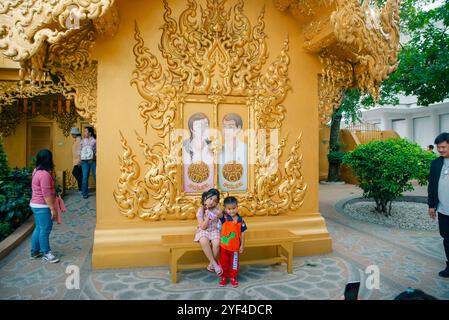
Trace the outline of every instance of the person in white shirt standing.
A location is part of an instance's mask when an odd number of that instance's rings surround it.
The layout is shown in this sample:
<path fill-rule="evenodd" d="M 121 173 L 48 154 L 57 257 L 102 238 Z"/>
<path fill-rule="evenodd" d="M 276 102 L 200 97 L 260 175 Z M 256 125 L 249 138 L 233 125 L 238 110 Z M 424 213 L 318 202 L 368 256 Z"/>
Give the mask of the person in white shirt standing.
<path fill-rule="evenodd" d="M 88 186 L 89 174 L 91 169 L 94 180 L 96 183 L 96 141 L 94 131 L 92 127 L 86 127 L 84 130 L 84 139 L 81 140 L 80 145 L 79 152 L 81 161 L 82 173 L 83 177 L 82 184 L 82 194 L 84 199 L 87 199 L 89 194 Z"/>

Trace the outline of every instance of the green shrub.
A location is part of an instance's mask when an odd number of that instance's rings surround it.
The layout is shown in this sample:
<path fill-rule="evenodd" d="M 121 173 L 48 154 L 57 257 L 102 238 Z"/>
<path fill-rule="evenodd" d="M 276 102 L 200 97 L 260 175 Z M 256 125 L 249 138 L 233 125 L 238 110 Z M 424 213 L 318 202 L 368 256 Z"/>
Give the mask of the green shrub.
<path fill-rule="evenodd" d="M 31 211 L 29 204 L 31 197 L 31 177 L 32 169 L 16 169 L 10 170 L 7 163 L 7 159 L 1 143 L 0 144 L 0 225 L 0 241 L 4 239 L 26 220 L 31 215 Z"/>
<path fill-rule="evenodd" d="M 376 204 L 376 211 L 389 215 L 391 210 L 391 202 L 396 198 L 401 196 L 403 192 L 413 190 L 413 186 L 409 180 L 416 179 L 420 185 L 426 184 L 430 168 L 431 161 L 437 156 L 424 150 L 420 146 L 405 139 L 390 139 L 383 141 L 373 141 L 366 144 L 360 145 L 353 151 L 348 153 L 344 156 L 343 163 L 349 166 L 360 181 L 360 187 L 364 192 L 364 197 L 369 198 L 373 198 Z"/>
<path fill-rule="evenodd" d="M 9 222 L 0 222 L 0 241 L 7 237 L 7 236 L 13 232 L 13 229 Z"/>

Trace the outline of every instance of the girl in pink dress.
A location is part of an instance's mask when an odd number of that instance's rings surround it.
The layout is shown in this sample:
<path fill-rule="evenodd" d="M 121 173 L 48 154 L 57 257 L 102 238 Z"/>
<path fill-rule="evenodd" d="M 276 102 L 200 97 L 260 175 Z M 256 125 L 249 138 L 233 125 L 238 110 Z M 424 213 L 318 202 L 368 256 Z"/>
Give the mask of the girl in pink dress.
<path fill-rule="evenodd" d="M 202 194 L 202 207 L 199 208 L 197 214 L 198 225 L 195 236 L 194 241 L 200 243 L 204 253 L 208 259 L 209 263 L 207 270 L 211 272 L 216 272 L 219 277 L 222 273 L 222 269 L 216 260 L 219 255 L 220 245 L 220 222 L 219 218 L 223 215 L 222 211 L 219 207 L 219 191 L 216 189 L 210 189 L 210 190 Z"/>

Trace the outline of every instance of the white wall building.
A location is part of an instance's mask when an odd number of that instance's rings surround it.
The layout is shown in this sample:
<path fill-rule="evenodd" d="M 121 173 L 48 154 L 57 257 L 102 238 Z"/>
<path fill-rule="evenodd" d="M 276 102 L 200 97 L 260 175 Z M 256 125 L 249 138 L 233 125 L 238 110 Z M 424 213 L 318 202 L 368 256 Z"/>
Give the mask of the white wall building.
<path fill-rule="evenodd" d="M 362 111 L 362 121 L 373 124 L 381 130 L 395 130 L 402 138 L 406 138 L 419 144 L 424 148 L 433 143 L 436 136 L 442 132 L 449 132 L 449 100 L 446 100 L 442 103 L 434 104 L 427 107 L 417 106 L 415 97 L 401 97 L 399 106 L 386 106 L 368 110 Z"/>

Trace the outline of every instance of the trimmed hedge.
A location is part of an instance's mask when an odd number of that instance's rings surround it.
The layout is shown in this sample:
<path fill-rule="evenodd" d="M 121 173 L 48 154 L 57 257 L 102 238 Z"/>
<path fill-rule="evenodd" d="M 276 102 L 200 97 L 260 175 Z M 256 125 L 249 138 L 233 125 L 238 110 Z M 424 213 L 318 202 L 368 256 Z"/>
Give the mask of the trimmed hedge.
<path fill-rule="evenodd" d="M 343 163 L 349 166 L 360 181 L 360 187 L 364 192 L 364 197 L 369 198 L 373 198 L 376 203 L 376 211 L 389 215 L 391 210 L 391 202 L 396 198 L 401 196 L 403 192 L 414 190 L 410 180 L 416 179 L 420 185 L 426 185 L 429 173 L 431 161 L 436 158 L 435 154 L 423 150 L 420 146 L 405 139 L 390 139 L 382 141 L 373 141 L 366 144 L 359 145 L 356 149 L 348 153 L 344 156 Z"/>

